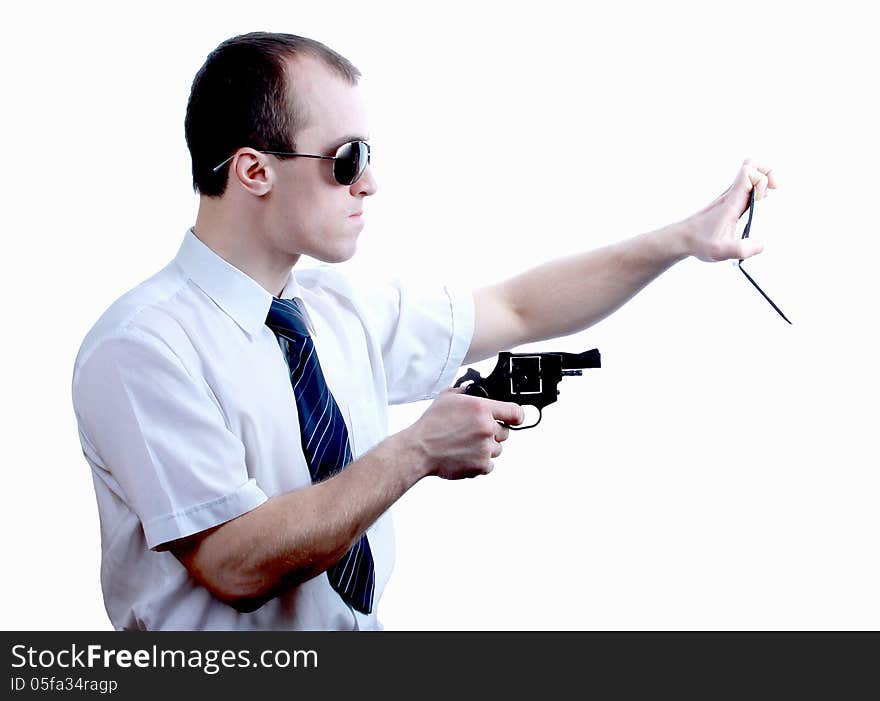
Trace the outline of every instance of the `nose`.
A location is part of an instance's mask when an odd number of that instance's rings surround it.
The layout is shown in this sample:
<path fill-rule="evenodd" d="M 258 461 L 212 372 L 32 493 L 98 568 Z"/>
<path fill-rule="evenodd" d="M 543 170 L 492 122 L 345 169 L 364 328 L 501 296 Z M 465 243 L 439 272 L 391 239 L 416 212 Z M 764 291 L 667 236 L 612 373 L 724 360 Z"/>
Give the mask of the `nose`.
<path fill-rule="evenodd" d="M 369 196 L 374 194 L 377 190 L 377 184 L 373 174 L 371 164 L 368 164 L 365 169 L 362 175 L 351 187 L 351 194 L 354 196 Z"/>

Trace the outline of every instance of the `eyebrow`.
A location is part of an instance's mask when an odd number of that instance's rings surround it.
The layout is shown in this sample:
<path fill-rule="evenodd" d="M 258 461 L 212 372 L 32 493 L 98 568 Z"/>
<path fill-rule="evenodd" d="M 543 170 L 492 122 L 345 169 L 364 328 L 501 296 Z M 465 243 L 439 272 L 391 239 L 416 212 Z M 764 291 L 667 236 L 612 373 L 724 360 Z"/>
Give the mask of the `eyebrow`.
<path fill-rule="evenodd" d="M 347 135 L 340 138 L 331 144 L 328 148 L 328 150 L 333 150 L 337 149 L 344 144 L 354 141 L 368 141 L 369 137 L 358 135 Z"/>

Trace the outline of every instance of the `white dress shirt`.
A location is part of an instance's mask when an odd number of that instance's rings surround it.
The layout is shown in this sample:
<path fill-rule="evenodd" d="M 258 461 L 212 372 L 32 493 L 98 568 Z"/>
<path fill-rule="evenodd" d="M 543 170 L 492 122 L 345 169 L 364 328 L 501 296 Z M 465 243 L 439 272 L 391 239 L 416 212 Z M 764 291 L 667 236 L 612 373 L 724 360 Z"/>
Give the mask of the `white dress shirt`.
<path fill-rule="evenodd" d="M 254 613 L 241 613 L 217 599 L 195 581 L 171 552 L 155 549 L 164 543 L 216 526 L 262 505 L 268 498 L 311 485 L 301 445 L 297 411 L 286 363 L 274 333 L 264 324 L 273 297 L 255 281 L 217 255 L 189 230 L 173 262 L 114 302 L 85 337 L 75 362 L 72 391 L 82 448 L 93 474 L 101 525 L 102 547 L 101 579 L 107 611 L 116 629 L 380 629 L 376 610 L 393 565 L 394 547 L 389 514 L 382 515 L 367 531 L 375 565 L 375 604 L 371 615 L 363 615 L 344 603 L 324 573 L 269 601 Z M 387 405 L 431 398 L 450 385 L 470 345 L 474 323 L 473 295 L 444 288 L 424 289 L 396 280 L 386 285 L 356 285 L 336 267 L 325 265 L 292 273 L 281 297 L 298 299 L 304 308 L 324 375 L 346 421 L 355 460 L 387 436 Z"/>

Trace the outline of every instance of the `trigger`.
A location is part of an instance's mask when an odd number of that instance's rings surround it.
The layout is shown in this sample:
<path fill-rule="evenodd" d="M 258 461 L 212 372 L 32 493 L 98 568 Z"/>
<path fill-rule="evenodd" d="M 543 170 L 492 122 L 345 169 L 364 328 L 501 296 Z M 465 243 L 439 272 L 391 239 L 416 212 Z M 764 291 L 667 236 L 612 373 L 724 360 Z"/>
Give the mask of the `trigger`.
<path fill-rule="evenodd" d="M 536 427 L 541 422 L 542 418 L 542 411 L 540 407 L 535 407 L 539 414 L 538 420 L 532 424 L 515 426 L 510 425 L 506 424 L 502 424 L 507 427 L 511 430 L 522 430 Z M 533 404 L 529 406 L 534 406 Z"/>

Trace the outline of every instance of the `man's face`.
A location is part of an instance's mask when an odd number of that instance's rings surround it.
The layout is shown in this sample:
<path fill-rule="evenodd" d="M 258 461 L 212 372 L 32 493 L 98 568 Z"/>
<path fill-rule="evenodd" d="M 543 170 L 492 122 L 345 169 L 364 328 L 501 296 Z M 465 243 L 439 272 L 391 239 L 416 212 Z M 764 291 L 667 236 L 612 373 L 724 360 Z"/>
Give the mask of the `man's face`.
<path fill-rule="evenodd" d="M 357 238 L 364 225 L 363 214 L 365 198 L 377 191 L 370 165 L 358 181 L 349 186 L 340 185 L 333 176 L 333 161 L 308 158 L 293 158 L 283 160 L 273 159 L 276 178 L 271 195 L 274 221 L 272 236 L 274 246 L 289 254 L 304 254 L 322 261 L 333 263 L 348 260 L 355 254 Z M 295 87 L 298 104 L 305 110 L 306 124 L 295 136 L 297 153 L 334 156 L 338 147 L 344 142 L 369 138 L 364 101 L 358 87 L 349 84 L 317 60 L 306 56 L 289 63 L 289 78 Z"/>

